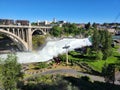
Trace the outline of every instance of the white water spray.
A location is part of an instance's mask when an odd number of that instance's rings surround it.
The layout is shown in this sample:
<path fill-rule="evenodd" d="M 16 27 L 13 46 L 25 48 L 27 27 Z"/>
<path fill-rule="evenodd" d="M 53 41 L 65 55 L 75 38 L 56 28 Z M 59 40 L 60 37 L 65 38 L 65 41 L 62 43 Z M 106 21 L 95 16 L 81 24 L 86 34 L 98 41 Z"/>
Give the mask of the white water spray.
<path fill-rule="evenodd" d="M 46 45 L 45 45 L 43 49 L 37 52 L 18 52 L 17 55 L 19 64 L 20 63 L 25 63 L 38 62 L 42 62 L 47 61 L 53 58 L 53 57 L 58 55 L 59 54 L 65 53 L 66 51 L 66 50 L 62 48 L 66 45 L 69 45 L 70 46 L 68 50 L 70 51 L 75 49 L 76 48 L 80 48 L 84 46 L 89 46 L 91 45 L 91 41 L 90 43 L 89 38 L 80 39 L 72 38 L 70 39 L 66 38 L 64 39 L 59 40 L 55 41 L 57 40 L 53 41 L 48 41 Z M 5 55 L 0 55 L 0 56 L 4 58 L 5 57 L 7 56 Z"/>

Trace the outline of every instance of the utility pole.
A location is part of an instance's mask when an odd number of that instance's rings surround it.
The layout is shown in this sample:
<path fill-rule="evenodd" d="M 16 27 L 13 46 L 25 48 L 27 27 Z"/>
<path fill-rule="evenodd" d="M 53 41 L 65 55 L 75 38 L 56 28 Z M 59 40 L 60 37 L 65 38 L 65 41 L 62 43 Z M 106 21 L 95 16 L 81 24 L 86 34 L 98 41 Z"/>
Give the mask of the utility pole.
<path fill-rule="evenodd" d="M 71 46 L 66 46 L 66 45 L 62 48 L 65 49 L 66 49 L 66 63 L 68 66 L 68 48 Z"/>

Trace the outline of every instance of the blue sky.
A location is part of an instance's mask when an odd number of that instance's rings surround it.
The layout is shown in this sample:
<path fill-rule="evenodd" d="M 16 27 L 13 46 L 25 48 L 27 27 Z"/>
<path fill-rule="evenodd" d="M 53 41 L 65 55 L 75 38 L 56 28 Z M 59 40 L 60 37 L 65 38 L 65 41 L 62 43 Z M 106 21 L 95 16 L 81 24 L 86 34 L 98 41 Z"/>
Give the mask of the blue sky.
<path fill-rule="evenodd" d="M 0 0 L 0 18 L 20 19 L 26 19 L 31 21 L 36 21 L 38 20 L 43 21 L 45 20 L 52 21 L 53 18 L 56 18 L 56 20 L 64 20 L 70 22 L 85 23 L 89 22 L 93 23 L 94 22 L 98 23 L 111 22 L 115 22 L 115 17 L 116 19 L 117 17 L 116 22 L 120 22 L 120 17 L 118 17 L 120 14 L 120 0 Z"/>

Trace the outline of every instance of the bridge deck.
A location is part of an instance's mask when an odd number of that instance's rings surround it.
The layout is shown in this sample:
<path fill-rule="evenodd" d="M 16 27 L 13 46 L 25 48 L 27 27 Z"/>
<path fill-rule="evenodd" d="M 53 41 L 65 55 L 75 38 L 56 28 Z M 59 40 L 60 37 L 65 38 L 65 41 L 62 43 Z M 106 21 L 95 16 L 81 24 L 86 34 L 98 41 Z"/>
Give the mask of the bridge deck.
<path fill-rule="evenodd" d="M 17 25 L 0 25 L 0 28 L 44 28 L 49 29 L 53 27 L 51 26 L 29 26 Z"/>

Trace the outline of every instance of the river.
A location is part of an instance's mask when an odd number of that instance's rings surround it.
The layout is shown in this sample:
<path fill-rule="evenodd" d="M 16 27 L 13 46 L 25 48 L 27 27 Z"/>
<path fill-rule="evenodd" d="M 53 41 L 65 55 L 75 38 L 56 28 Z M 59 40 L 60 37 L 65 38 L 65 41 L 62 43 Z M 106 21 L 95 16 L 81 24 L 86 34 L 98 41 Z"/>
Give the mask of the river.
<path fill-rule="evenodd" d="M 90 46 L 91 44 L 90 38 L 79 39 L 73 38 L 64 38 L 60 40 L 52 40 L 51 42 L 51 40 L 47 42 L 45 46 L 41 49 L 36 52 L 17 52 L 16 54 L 18 58 L 18 62 L 21 63 L 25 63 L 40 62 L 44 62 L 49 60 L 53 58 L 53 57 L 58 55 L 59 54 L 65 53 L 66 51 L 67 50 L 62 48 L 65 46 L 71 46 L 67 49 L 70 51 L 75 49 L 76 48 L 80 48 L 84 46 Z M 5 58 L 6 58 L 7 54 L 1 54 L 0 57 Z"/>

